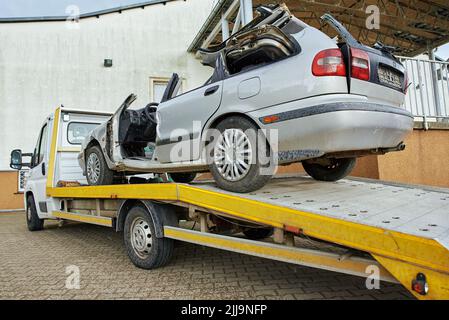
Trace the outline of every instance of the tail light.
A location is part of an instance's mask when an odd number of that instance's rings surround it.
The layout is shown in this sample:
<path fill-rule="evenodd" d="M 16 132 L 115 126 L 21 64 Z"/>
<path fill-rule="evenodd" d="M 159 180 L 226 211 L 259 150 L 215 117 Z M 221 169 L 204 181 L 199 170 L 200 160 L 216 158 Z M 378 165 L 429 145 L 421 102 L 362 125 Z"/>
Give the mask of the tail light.
<path fill-rule="evenodd" d="M 426 276 L 422 273 L 418 273 L 415 279 L 412 280 L 412 290 L 416 292 L 421 295 L 427 295 L 429 291 L 429 286 L 427 282 Z"/>
<path fill-rule="evenodd" d="M 370 78 L 370 62 L 369 55 L 364 51 L 359 49 L 351 48 L 351 77 L 362 80 L 368 81 Z"/>
<path fill-rule="evenodd" d="M 318 76 L 346 76 L 346 69 L 343 56 L 339 49 L 328 49 L 320 52 L 315 56 L 312 67 L 312 71 L 313 75 Z"/>

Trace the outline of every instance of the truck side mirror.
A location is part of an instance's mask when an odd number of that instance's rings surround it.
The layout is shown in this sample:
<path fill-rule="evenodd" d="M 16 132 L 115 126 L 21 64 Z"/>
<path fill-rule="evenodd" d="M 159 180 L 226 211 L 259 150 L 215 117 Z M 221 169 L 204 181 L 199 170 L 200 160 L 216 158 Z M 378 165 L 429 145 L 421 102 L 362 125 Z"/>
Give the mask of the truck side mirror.
<path fill-rule="evenodd" d="M 29 153 L 22 154 L 22 151 L 17 149 L 18 150 L 14 150 L 11 152 L 10 167 L 15 170 L 20 170 L 24 167 L 28 167 L 31 168 L 31 163 L 23 163 L 23 157 L 33 157 L 33 154 Z"/>
<path fill-rule="evenodd" d="M 21 170 L 23 165 L 22 162 L 22 151 L 20 150 L 13 150 L 11 153 L 10 167 L 13 169 L 17 170 Z"/>

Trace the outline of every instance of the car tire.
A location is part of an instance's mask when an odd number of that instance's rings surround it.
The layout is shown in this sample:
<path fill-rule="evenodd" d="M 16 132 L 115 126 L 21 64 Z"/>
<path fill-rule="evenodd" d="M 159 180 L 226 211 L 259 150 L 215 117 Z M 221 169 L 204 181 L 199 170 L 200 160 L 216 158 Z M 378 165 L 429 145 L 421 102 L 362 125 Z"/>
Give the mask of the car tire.
<path fill-rule="evenodd" d="M 344 158 L 342 159 L 331 159 L 331 164 L 326 166 L 316 163 L 305 161 L 302 163 L 305 171 L 309 175 L 316 180 L 321 181 L 333 182 L 344 178 L 350 174 L 355 166 L 356 162 L 356 158 Z"/>
<path fill-rule="evenodd" d="M 254 123 L 243 117 L 237 116 L 233 116 L 225 119 L 216 126 L 216 128 L 220 134 L 216 139 L 209 144 L 208 154 L 208 162 L 210 170 L 218 187 L 225 190 L 238 193 L 248 193 L 262 188 L 272 177 L 274 170 L 272 167 L 272 159 L 270 158 L 268 164 L 262 165 L 258 153 L 264 153 L 269 156 L 271 155 L 269 146 L 265 138 Z M 235 154 L 236 142 L 233 140 L 242 141 L 236 146 L 242 150 L 250 151 L 251 163 L 247 162 L 248 159 L 244 157 L 239 160 L 245 161 L 246 169 L 241 164 L 238 168 L 233 166 L 229 172 L 230 165 L 222 162 L 226 157 L 226 152 L 222 151 L 225 141 L 226 135 L 228 138 L 233 135 L 232 141 L 233 146 L 227 149 L 234 149 L 233 160 L 238 156 Z M 235 168 L 237 168 L 239 177 L 235 179 Z M 245 133 L 249 133 L 253 132 L 252 137 L 248 137 Z"/>
<path fill-rule="evenodd" d="M 27 198 L 26 217 L 28 230 L 31 231 L 38 231 L 43 230 L 44 224 L 44 220 L 39 218 L 37 212 L 35 204 L 34 197 L 30 194 Z"/>
<path fill-rule="evenodd" d="M 86 173 L 87 181 L 89 185 L 109 185 L 113 184 L 114 180 L 114 173 L 107 165 L 100 147 L 96 146 L 91 146 L 86 152 Z"/>
<path fill-rule="evenodd" d="M 129 257 L 133 264 L 139 268 L 146 269 L 154 269 L 166 265 L 169 261 L 172 255 L 174 248 L 174 240 L 166 238 L 160 238 L 156 237 L 155 228 L 151 215 L 144 207 L 136 206 L 131 209 L 125 219 L 124 230 L 124 243 Z"/>
<path fill-rule="evenodd" d="M 169 175 L 172 180 L 177 183 L 189 183 L 193 181 L 196 178 L 197 174 L 195 173 L 170 173 Z"/>
<path fill-rule="evenodd" d="M 244 229 L 243 233 L 248 239 L 253 240 L 261 240 L 271 236 L 273 233 L 273 228 L 249 228 L 245 230 Z"/>

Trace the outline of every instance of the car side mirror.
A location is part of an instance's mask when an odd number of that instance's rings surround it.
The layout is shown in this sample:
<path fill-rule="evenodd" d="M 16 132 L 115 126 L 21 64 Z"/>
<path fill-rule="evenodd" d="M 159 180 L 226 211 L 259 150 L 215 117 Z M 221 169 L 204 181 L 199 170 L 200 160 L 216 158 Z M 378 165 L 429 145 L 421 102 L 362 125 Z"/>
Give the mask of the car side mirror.
<path fill-rule="evenodd" d="M 31 167 L 31 163 L 23 163 L 23 157 L 32 157 L 32 154 L 22 154 L 22 151 L 18 149 L 11 152 L 10 167 L 15 170 L 20 170 L 24 167 Z"/>

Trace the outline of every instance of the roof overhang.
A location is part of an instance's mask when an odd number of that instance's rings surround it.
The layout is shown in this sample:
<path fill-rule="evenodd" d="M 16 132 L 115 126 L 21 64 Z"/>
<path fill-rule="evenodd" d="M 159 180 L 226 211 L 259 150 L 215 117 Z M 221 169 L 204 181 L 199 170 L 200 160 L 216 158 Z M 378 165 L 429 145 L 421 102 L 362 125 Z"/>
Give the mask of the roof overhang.
<path fill-rule="evenodd" d="M 399 50 L 395 53 L 406 56 L 414 56 L 425 52 L 430 48 L 434 48 L 449 42 L 449 2 L 445 0 L 369 0 L 365 1 L 351 0 L 287 0 L 283 1 L 271 0 L 253 0 L 253 8 L 262 4 L 285 3 L 294 15 L 310 25 L 320 29 L 332 37 L 336 36 L 335 30 L 321 23 L 320 18 L 324 13 L 330 13 L 346 26 L 353 35 L 364 44 L 371 45 L 378 41 L 389 46 L 394 46 Z M 233 12 L 229 12 L 238 0 L 220 0 L 216 5 L 192 43 L 188 49 L 189 52 L 195 52 L 204 45 L 212 45 L 222 41 L 221 31 L 217 32 L 221 23 L 222 15 L 227 11 L 231 25 L 238 12 L 238 8 Z M 380 29 L 369 30 L 366 26 L 367 19 L 372 13 L 366 10 L 369 5 L 375 5 L 379 8 L 380 18 Z"/>
<path fill-rule="evenodd" d="M 98 11 L 82 14 L 76 19 L 96 18 L 100 18 L 100 16 L 113 13 L 122 13 L 123 11 L 140 8 L 145 10 L 145 7 L 158 4 L 162 4 L 164 5 L 168 2 L 175 1 L 179 0 L 151 0 L 153 1 L 148 1 L 137 3 L 130 5 L 117 7 Z M 14 23 L 35 22 L 39 22 L 66 21 L 74 18 L 70 16 L 41 16 L 39 17 L 16 17 L 0 18 L 0 23 Z"/>

